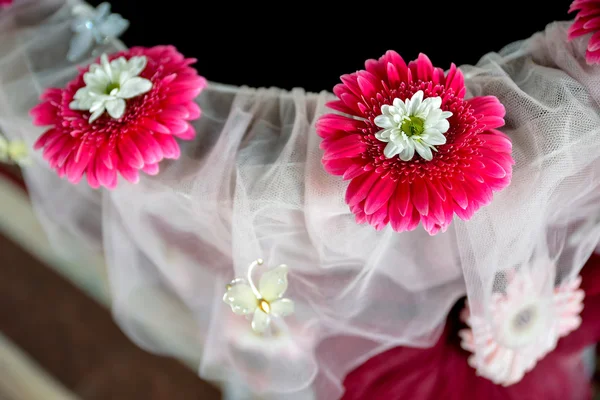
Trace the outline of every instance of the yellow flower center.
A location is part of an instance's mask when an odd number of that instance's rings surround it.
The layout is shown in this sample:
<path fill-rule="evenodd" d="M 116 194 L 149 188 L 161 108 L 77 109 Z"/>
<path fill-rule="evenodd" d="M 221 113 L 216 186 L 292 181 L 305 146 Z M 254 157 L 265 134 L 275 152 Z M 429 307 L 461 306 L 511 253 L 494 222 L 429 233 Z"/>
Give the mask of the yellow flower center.
<path fill-rule="evenodd" d="M 271 309 L 269 302 L 263 299 L 260 299 L 258 302 L 258 306 L 264 313 L 269 314 Z"/>
<path fill-rule="evenodd" d="M 536 309 L 533 307 L 528 307 L 517 314 L 514 319 L 513 322 L 514 329 L 517 331 L 521 331 L 527 329 L 531 323 L 532 323 L 536 316 Z"/>
<path fill-rule="evenodd" d="M 120 87 L 119 83 L 111 82 L 107 85 L 107 86 L 105 90 L 105 94 L 110 95 L 113 90 L 116 89 L 120 89 Z"/>
<path fill-rule="evenodd" d="M 401 125 L 401 129 L 406 135 L 410 137 L 414 135 L 420 135 L 424 130 L 424 121 L 421 117 L 411 116 L 404 120 L 404 121 Z"/>

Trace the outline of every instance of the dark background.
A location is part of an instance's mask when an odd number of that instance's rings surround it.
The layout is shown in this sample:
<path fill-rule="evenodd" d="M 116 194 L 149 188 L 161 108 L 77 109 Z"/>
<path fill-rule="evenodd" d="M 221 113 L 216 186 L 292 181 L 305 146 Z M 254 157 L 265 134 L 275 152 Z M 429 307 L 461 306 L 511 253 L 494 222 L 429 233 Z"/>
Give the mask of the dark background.
<path fill-rule="evenodd" d="M 131 26 L 122 38 L 128 46 L 141 45 L 174 44 L 185 56 L 198 58 L 196 69 L 211 81 L 250 86 L 303 87 L 310 91 L 331 90 L 341 74 L 361 69 L 365 59 L 380 57 L 388 49 L 395 49 L 406 59 L 415 59 L 419 52 L 427 54 L 436 66 L 447 69 L 450 63 L 473 64 L 486 52 L 497 51 L 510 42 L 527 38 L 553 21 L 573 19 L 568 10 L 571 0 L 514 0 L 494 1 L 378 0 L 348 1 L 339 6 L 332 6 L 327 0 L 317 3 L 293 1 L 277 1 L 271 6 L 259 1 L 243 1 L 238 4 L 231 1 L 170 0 L 153 2 L 126 0 L 111 0 L 113 10 L 131 21 Z M 91 0 L 96 5 L 104 0 Z"/>

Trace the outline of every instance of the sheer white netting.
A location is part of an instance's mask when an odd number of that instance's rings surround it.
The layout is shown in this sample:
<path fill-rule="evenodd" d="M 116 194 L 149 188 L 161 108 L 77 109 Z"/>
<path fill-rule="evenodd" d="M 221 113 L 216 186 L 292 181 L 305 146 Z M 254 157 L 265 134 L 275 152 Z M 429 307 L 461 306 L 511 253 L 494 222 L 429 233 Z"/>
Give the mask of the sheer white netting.
<path fill-rule="evenodd" d="M 499 53 L 486 55 L 477 66 L 464 66 L 470 95 L 496 95 L 507 108 L 505 132 L 513 139 L 515 164 L 513 183 L 468 222 L 456 220 L 446 233 L 431 237 L 420 228 L 411 233 L 377 232 L 369 226 L 356 224 L 344 201 L 345 182 L 324 172 L 314 122 L 327 111 L 324 105 L 333 95 L 210 84 L 198 99 L 204 116 L 194 123 L 198 133 L 195 141 L 182 143 L 182 157 L 176 161 L 163 162 L 158 177 L 144 176 L 136 186 L 121 181 L 116 191 L 96 191 L 58 179 L 37 153 L 25 176 L 35 205 L 51 237 L 61 237 L 56 233 L 66 229 L 91 246 L 104 251 L 109 272 L 115 320 L 134 341 L 147 350 L 186 359 L 205 379 L 244 381 L 253 391 L 288 399 L 332 399 L 341 396 L 344 374 L 376 353 L 397 345 L 424 347 L 435 343 L 448 311 L 458 299 L 468 293 L 473 315 L 487 318 L 491 293 L 504 290 L 510 270 L 543 275 L 543 293 L 551 290 L 554 283 L 576 275 L 600 239 L 600 159 L 600 68 L 585 65 L 583 42 L 566 43 L 566 24 L 556 23 L 529 40 L 509 46 Z M 0 128 L 11 138 L 23 138 L 31 145 L 43 130 L 32 126 L 27 114 L 45 87 L 62 86 L 76 75 L 76 67 L 65 59 L 70 39 L 70 3 L 30 22 L 21 16 L 41 6 L 25 2 L 11 11 L 0 11 Z M 289 265 L 289 287 L 284 296 L 296 302 L 295 314 L 275 322 L 284 334 L 262 338 L 252 333 L 249 321 L 233 314 L 222 298 L 228 281 L 245 276 L 250 263 L 260 257 L 266 261 L 259 271 L 285 264 Z M 67 253 L 73 250 L 74 243 L 55 239 L 56 248 Z M 123 45 L 113 42 L 105 51 L 114 51 Z"/>
<path fill-rule="evenodd" d="M 29 110 L 39 102 L 39 96 L 47 87 L 62 87 L 77 74 L 77 65 L 67 61 L 64 56 L 68 50 L 73 33 L 71 29 L 72 17 L 72 6 L 77 3 L 62 0 L 17 0 L 8 8 L 0 8 L 0 133 L 13 140 L 24 140 L 30 149 L 45 129 L 32 126 Z M 101 192 L 93 190 L 83 184 L 75 186 L 60 178 L 48 167 L 40 152 L 31 152 L 32 165 L 22 171 L 35 209 L 39 218 L 55 248 L 68 260 L 79 260 L 91 252 L 95 253 L 102 252 L 101 231 Z M 123 47 L 121 43 L 108 43 L 102 50 L 112 53 Z M 90 58 L 80 63 L 89 63 L 94 58 Z"/>
<path fill-rule="evenodd" d="M 585 47 L 588 38 L 568 43 L 567 38 L 568 23 L 555 22 L 528 40 L 509 45 L 498 54 L 488 54 L 474 67 L 462 67 L 471 95 L 496 95 L 506 107 L 506 125 L 503 129 L 513 140 L 513 154 L 516 164 L 511 185 L 495 197 L 493 203 L 476 214 L 472 220 L 455 225 L 469 300 L 474 314 L 490 319 L 488 306 L 491 293 L 502 292 L 507 284 L 506 278 L 514 269 L 546 283 L 539 288 L 541 293 L 550 293 L 556 284 L 576 276 L 600 240 L 600 112 L 600 67 L 585 64 Z"/>

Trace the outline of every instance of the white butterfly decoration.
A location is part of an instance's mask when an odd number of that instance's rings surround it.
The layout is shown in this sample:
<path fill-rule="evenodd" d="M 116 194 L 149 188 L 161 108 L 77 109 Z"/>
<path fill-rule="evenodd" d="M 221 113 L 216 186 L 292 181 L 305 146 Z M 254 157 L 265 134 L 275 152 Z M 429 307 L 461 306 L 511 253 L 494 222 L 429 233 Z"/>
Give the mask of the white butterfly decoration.
<path fill-rule="evenodd" d="M 94 45 L 102 45 L 108 43 L 110 40 L 118 38 L 129 26 L 129 21 L 125 19 L 119 14 L 114 14 L 110 12 L 111 7 L 109 3 L 105 2 L 94 8 L 86 4 L 77 5 L 73 9 L 73 13 L 76 17 L 72 24 L 72 29 L 75 33 L 71 41 L 67 59 L 72 62 L 77 61 L 90 52 Z"/>
<path fill-rule="evenodd" d="M 287 277 L 288 269 L 287 265 L 281 265 L 263 273 L 257 286 L 252 277 L 252 273 L 255 267 L 263 264 L 263 259 L 258 259 L 249 266 L 246 279 L 240 278 L 235 279 L 227 285 L 226 292 L 223 297 L 223 301 L 230 306 L 233 312 L 238 315 L 243 315 L 252 319 L 251 326 L 254 332 L 260 334 L 265 333 L 269 327 L 273 318 L 282 318 L 291 315 L 294 311 L 294 301 L 283 297 L 288 285 Z"/>

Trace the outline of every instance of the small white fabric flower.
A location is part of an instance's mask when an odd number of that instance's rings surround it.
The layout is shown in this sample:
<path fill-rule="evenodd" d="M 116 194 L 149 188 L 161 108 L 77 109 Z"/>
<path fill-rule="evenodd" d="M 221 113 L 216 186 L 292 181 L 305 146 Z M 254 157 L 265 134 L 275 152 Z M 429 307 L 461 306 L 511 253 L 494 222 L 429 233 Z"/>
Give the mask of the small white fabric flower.
<path fill-rule="evenodd" d="M 72 25 L 74 35 L 71 41 L 67 59 L 74 62 L 86 55 L 94 45 L 103 45 L 111 40 L 119 37 L 129 26 L 129 22 L 120 15 L 110 12 L 111 8 L 110 3 L 104 2 L 94 8 L 85 3 L 74 6 L 73 11 L 75 18 Z"/>
<path fill-rule="evenodd" d="M 287 278 L 288 269 L 286 265 L 281 265 L 264 273 L 261 277 L 258 288 L 254 285 L 251 275 L 255 266 L 263 264 L 260 259 L 251 264 L 248 271 L 248 280 L 236 279 L 227 286 L 227 290 L 223 297 L 223 301 L 230 306 L 233 312 L 238 315 L 252 316 L 252 321 L 251 325 L 253 330 L 258 333 L 264 333 L 269 327 L 273 316 L 280 317 L 286 317 L 294 312 L 294 301 L 283 297 L 288 285 Z"/>
<path fill-rule="evenodd" d="M 452 112 L 440 110 L 442 102 L 441 97 L 431 97 L 423 99 L 424 91 L 418 90 L 411 98 L 404 101 L 398 98 L 394 99 L 393 105 L 383 105 L 381 109 L 382 114 L 373 119 L 377 126 L 383 129 L 374 135 L 378 140 L 388 143 L 384 150 L 385 157 L 390 158 L 397 156 L 404 161 L 409 161 L 414 157 L 415 151 L 425 160 L 430 161 L 433 157 L 432 150 L 436 151 L 435 145 L 442 145 L 446 143 L 446 139 L 444 135 L 448 130 L 450 125 L 446 118 L 452 117 Z"/>
<path fill-rule="evenodd" d="M 25 142 L 18 140 L 8 141 L 5 137 L 0 135 L 0 162 L 7 163 L 13 163 L 22 166 L 30 165 L 30 161 L 28 148 Z"/>
<path fill-rule="evenodd" d="M 544 278 L 539 276 L 533 279 L 529 273 L 519 272 L 512 277 L 504 294 L 497 293 L 493 296 L 488 319 L 470 314 L 468 306 L 463 312 L 462 319 L 470 328 L 459 331 L 462 341 L 461 346 L 474 354 L 469 357 L 469 365 L 476 369 L 478 374 L 498 384 L 508 386 L 519 382 L 527 372 L 534 368 L 538 361 L 555 348 L 559 338 L 567 335 L 580 326 L 581 320 L 579 314 L 583 308 L 584 293 L 579 288 L 581 278 L 566 281 L 554 290 L 550 296 L 543 294 Z"/>
<path fill-rule="evenodd" d="M 150 91 L 153 85 L 151 81 L 137 76 L 146 68 L 147 60 L 146 56 L 136 56 L 126 60 L 123 56 L 109 62 L 107 55 L 103 54 L 101 58 L 101 64 L 92 64 L 83 78 L 86 85 L 78 90 L 69 106 L 72 110 L 85 110 L 91 113 L 89 121 L 91 123 L 101 116 L 106 110 L 112 118 L 118 119 L 123 116 L 126 106 L 125 100 L 133 98 Z"/>

